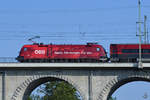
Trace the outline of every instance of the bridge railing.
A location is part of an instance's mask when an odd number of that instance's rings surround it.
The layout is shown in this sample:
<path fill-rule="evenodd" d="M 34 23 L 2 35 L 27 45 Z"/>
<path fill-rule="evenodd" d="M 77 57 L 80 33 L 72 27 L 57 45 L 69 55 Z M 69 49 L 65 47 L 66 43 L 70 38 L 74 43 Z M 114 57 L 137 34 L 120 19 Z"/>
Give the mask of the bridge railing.
<path fill-rule="evenodd" d="M 14 63 L 12 62 L 16 63 L 18 61 L 14 58 L 16 57 L 0 57 L 0 63 Z"/>

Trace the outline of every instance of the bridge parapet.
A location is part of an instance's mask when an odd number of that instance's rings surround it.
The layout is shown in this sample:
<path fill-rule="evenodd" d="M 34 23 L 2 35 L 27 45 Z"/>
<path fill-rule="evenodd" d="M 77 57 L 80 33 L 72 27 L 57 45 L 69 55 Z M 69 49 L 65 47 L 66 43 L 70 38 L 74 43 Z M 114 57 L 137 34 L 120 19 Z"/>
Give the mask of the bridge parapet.
<path fill-rule="evenodd" d="M 0 63 L 0 68 L 138 68 L 138 63 Z M 145 68 L 150 68 L 150 63 L 142 63 L 142 67 Z"/>

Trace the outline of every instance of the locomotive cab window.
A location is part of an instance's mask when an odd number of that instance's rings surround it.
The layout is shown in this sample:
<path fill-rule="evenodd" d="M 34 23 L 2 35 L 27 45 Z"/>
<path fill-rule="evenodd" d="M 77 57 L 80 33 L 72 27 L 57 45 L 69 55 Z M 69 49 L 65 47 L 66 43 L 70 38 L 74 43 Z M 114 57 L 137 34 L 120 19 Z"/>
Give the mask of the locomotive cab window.
<path fill-rule="evenodd" d="M 27 51 L 27 48 L 24 48 L 24 51 Z"/>
<path fill-rule="evenodd" d="M 97 51 L 100 51 L 100 48 L 96 48 Z"/>

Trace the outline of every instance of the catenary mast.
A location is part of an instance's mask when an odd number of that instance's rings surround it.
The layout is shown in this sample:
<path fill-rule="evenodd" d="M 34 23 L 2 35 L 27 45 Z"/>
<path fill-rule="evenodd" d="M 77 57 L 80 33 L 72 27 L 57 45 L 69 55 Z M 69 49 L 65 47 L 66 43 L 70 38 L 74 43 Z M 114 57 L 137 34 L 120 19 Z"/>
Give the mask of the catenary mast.
<path fill-rule="evenodd" d="M 142 23 L 141 18 L 141 2 L 142 1 L 138 0 L 138 4 L 139 14 L 138 18 L 139 30 L 139 62 L 138 67 L 141 68 L 142 68 L 142 53 L 141 55 L 142 51 L 141 49 L 142 39 L 141 26 Z"/>

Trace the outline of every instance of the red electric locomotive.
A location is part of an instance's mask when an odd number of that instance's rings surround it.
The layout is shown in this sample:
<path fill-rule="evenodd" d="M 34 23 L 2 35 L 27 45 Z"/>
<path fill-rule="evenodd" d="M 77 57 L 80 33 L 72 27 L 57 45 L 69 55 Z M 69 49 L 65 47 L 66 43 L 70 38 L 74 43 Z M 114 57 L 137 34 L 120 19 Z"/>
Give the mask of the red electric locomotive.
<path fill-rule="evenodd" d="M 110 47 L 110 58 L 111 62 L 137 62 L 139 59 L 139 44 L 111 44 Z M 141 53 L 142 61 L 145 62 L 149 62 L 150 60 L 150 44 L 142 44 L 141 47 Z"/>
<path fill-rule="evenodd" d="M 100 62 L 98 61 L 106 62 L 108 60 L 107 55 L 104 48 L 100 45 L 91 43 L 87 43 L 87 45 L 59 45 L 47 44 L 49 45 L 42 44 L 38 44 L 36 43 L 32 45 L 24 45 L 21 49 L 19 56 L 16 59 L 20 62 Z"/>

